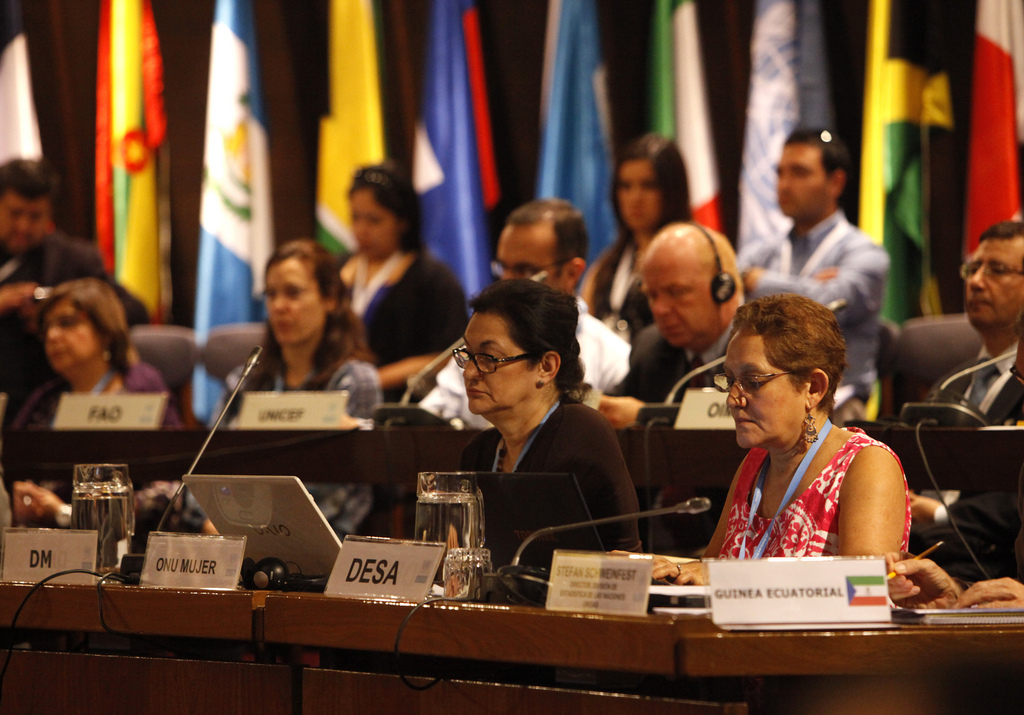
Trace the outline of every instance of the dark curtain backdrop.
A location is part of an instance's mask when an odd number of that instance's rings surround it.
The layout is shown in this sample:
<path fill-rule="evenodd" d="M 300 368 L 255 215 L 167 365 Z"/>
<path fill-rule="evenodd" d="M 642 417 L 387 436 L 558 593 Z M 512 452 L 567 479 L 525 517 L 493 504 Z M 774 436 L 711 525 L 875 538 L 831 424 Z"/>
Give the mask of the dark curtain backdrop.
<path fill-rule="evenodd" d="M 327 108 L 327 0 L 254 0 L 266 103 L 269 113 L 276 241 L 313 235 L 318 123 Z M 96 53 L 99 0 L 23 0 L 23 6 L 43 148 L 63 175 L 63 192 L 55 212 L 58 224 L 75 235 L 92 238 Z M 190 326 L 194 308 L 199 206 L 210 38 L 214 0 L 152 0 L 165 66 L 172 225 L 173 322 Z M 533 195 L 539 140 L 539 106 L 547 0 L 478 0 L 497 157 L 503 197 L 490 219 L 495 237 L 507 212 Z M 961 248 L 975 2 L 933 0 L 940 13 L 952 86 L 956 131 L 933 135 L 931 232 L 944 306 L 947 313 L 962 309 L 962 285 L 957 275 Z M 753 20 L 754 0 L 700 0 L 699 13 L 727 233 L 734 238 L 737 224 L 737 193 L 749 72 L 749 43 Z M 598 0 L 616 146 L 646 130 L 645 80 L 652 0 Z M 429 0 L 384 0 L 386 120 L 392 155 L 408 165 L 421 85 Z M 824 0 L 823 9 L 838 130 L 859 157 L 868 2 L 864 0 Z M 858 176 L 854 173 L 846 198 L 847 212 L 856 221 Z"/>

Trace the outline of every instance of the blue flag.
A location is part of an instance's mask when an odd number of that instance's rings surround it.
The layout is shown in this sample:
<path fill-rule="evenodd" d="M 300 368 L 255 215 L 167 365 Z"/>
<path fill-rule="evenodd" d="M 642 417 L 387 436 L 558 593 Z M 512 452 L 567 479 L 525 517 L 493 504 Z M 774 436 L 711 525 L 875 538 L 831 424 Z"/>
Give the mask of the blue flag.
<path fill-rule="evenodd" d="M 453 270 L 468 295 L 474 295 L 491 282 L 490 268 L 490 244 L 482 191 L 478 134 L 489 127 L 479 127 L 474 116 L 474 102 L 482 102 L 486 113 L 486 97 L 474 97 L 465 26 L 475 32 L 476 12 L 474 0 L 435 0 L 432 6 L 428 38 L 422 114 L 416 132 L 414 182 L 421 199 L 423 238 L 426 246 Z"/>
<path fill-rule="evenodd" d="M 782 241 L 793 223 L 780 212 L 777 199 L 777 166 L 786 139 L 797 126 L 826 127 L 832 124 L 827 65 L 819 0 L 758 0 L 751 44 L 751 72 L 740 186 L 740 219 L 738 241 L 740 260 L 765 244 Z"/>
<path fill-rule="evenodd" d="M 600 50 L 601 42 L 594 0 L 553 0 L 549 14 L 545 88 L 542 140 L 536 194 L 537 198 L 558 197 L 570 201 L 583 213 L 588 228 L 591 262 L 611 243 L 616 228 L 610 196 L 611 186 L 611 168 L 605 72 Z"/>
<path fill-rule="evenodd" d="M 262 299 L 264 267 L 273 247 L 266 112 L 263 104 L 251 0 L 217 0 L 213 27 L 208 95 L 195 322 L 196 338 L 202 343 L 213 326 L 262 320 L 265 312 Z M 198 367 L 193 382 L 193 408 L 197 418 L 207 421 L 224 387 Z"/>
<path fill-rule="evenodd" d="M 0 109 L 0 164 L 15 158 L 35 158 L 41 156 L 41 146 L 32 92 L 26 39 L 23 30 L 20 0 L 0 0 Z"/>

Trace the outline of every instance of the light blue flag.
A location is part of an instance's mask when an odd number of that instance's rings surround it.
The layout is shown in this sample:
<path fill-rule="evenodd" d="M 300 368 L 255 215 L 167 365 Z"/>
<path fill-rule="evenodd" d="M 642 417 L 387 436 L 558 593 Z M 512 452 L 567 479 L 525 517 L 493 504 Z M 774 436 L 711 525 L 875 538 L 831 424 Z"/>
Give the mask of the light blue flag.
<path fill-rule="evenodd" d="M 600 50 L 601 42 L 594 0 L 561 0 L 560 13 L 549 12 L 547 65 L 550 69 L 550 82 L 546 81 L 546 115 L 543 122 L 541 151 L 536 193 L 537 198 L 558 197 L 570 201 L 584 214 L 590 240 L 589 261 L 593 261 L 612 241 L 616 229 L 611 202 L 611 167 L 605 72 Z M 553 16 L 557 16 L 557 28 L 551 27 Z"/>
<path fill-rule="evenodd" d="M 738 242 L 740 263 L 766 245 L 781 242 L 793 223 L 780 212 L 777 200 L 777 167 L 786 138 L 797 126 L 816 127 L 831 127 L 833 122 L 828 80 L 828 70 L 819 0 L 758 0 L 751 46 L 751 73 L 743 160 L 740 183 L 740 218 Z"/>
<path fill-rule="evenodd" d="M 213 27 L 207 110 L 195 322 L 197 340 L 204 341 L 210 329 L 218 325 L 262 320 L 265 313 L 262 299 L 264 267 L 273 247 L 266 112 L 262 97 L 251 0 L 217 0 Z M 207 421 L 224 387 L 198 367 L 193 382 L 193 409 L 198 419 Z"/>
<path fill-rule="evenodd" d="M 37 120 L 32 92 L 26 38 L 23 30 L 20 0 L 0 0 L 0 164 L 15 158 L 35 158 L 42 155 Z"/>
<path fill-rule="evenodd" d="M 465 14 L 475 12 L 475 0 L 434 0 L 430 17 L 421 119 L 417 126 L 414 184 L 421 197 L 423 239 L 427 247 L 453 270 L 468 295 L 475 295 L 491 282 L 490 263 L 490 241 L 483 202 L 472 94 L 469 76 L 463 18 Z"/>

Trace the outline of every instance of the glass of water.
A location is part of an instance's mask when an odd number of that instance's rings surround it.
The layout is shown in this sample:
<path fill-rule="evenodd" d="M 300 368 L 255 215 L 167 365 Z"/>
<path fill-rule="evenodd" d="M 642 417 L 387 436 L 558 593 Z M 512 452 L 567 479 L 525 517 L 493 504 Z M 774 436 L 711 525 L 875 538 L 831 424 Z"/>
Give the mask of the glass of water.
<path fill-rule="evenodd" d="M 444 574 L 444 593 L 445 597 L 467 600 L 481 600 L 481 591 L 485 575 L 492 572 L 491 560 L 489 548 L 449 548 L 443 564 Z"/>
<path fill-rule="evenodd" d="M 129 553 L 135 525 L 133 488 L 128 473 L 127 464 L 80 464 L 75 466 L 72 497 L 71 528 L 97 531 L 97 569 L 101 574 L 117 570 L 122 556 Z"/>

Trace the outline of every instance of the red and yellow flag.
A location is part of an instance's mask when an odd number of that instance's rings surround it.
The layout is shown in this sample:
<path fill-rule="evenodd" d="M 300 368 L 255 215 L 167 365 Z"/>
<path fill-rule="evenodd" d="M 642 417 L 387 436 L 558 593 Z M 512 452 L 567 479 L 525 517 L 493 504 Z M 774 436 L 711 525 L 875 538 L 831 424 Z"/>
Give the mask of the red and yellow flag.
<path fill-rule="evenodd" d="M 96 215 L 98 244 L 107 266 L 117 280 L 141 299 L 155 320 L 159 320 L 165 307 L 162 287 L 167 285 L 158 213 L 156 155 L 166 133 L 166 118 L 163 102 L 163 65 L 150 0 L 101 0 L 97 80 L 96 167 Z"/>

